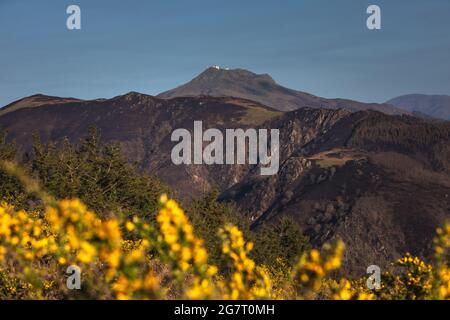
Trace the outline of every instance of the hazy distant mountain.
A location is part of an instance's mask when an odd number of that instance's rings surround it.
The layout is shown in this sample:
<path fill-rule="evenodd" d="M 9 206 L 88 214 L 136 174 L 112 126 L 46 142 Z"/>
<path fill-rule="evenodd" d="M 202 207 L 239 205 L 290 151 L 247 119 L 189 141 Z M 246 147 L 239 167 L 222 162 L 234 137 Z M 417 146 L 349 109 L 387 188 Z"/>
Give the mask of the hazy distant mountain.
<path fill-rule="evenodd" d="M 220 200 L 234 202 L 244 218 L 255 227 L 276 223 L 282 217 L 291 216 L 310 238 L 315 247 L 340 236 L 348 246 L 343 269 L 348 274 L 365 275 L 367 266 L 374 263 L 386 270 L 390 262 L 406 251 L 426 258 L 432 254 L 431 245 L 435 229 L 450 217 L 450 122 L 429 121 L 409 116 L 392 116 L 373 111 L 357 111 L 304 108 L 289 112 L 279 112 L 252 101 L 239 98 L 221 97 L 195 97 L 163 99 L 133 92 L 107 100 L 78 101 L 36 106 L 23 103 L 21 108 L 0 116 L 0 127 L 8 132 L 8 140 L 15 140 L 21 154 L 31 150 L 32 136 L 36 131 L 44 142 L 59 142 L 66 136 L 73 142 L 85 135 L 92 124 L 97 127 L 104 142 L 119 142 L 129 160 L 138 164 L 141 169 L 157 176 L 169 185 L 186 201 L 192 196 L 198 196 L 215 188 L 221 192 Z M 280 171 L 274 176 L 261 176 L 257 165 L 173 165 L 170 156 L 174 144 L 169 137 L 175 128 L 186 128 L 192 132 L 194 120 L 202 120 L 204 128 L 276 128 L 280 130 Z"/>
<path fill-rule="evenodd" d="M 319 97 L 303 92 L 290 89 L 277 84 L 269 74 L 258 74 L 242 69 L 225 69 L 218 67 L 210 67 L 189 82 L 174 89 L 159 94 L 158 97 L 166 99 L 175 97 L 202 96 L 212 96 L 216 97 L 229 96 L 242 98 L 252 100 L 282 111 L 289 111 L 298 109 L 302 107 L 323 108 L 335 109 L 342 108 L 352 111 L 369 110 L 376 110 L 388 114 L 396 114 L 409 113 L 402 110 L 398 109 L 390 105 L 380 104 L 372 104 L 343 99 L 327 99 Z"/>
<path fill-rule="evenodd" d="M 450 120 L 450 96 L 446 95 L 435 95 L 413 94 L 409 94 L 411 95 L 406 95 L 395 98 L 388 101 L 386 103 L 411 112 L 415 112 L 423 114 L 439 119 Z"/>

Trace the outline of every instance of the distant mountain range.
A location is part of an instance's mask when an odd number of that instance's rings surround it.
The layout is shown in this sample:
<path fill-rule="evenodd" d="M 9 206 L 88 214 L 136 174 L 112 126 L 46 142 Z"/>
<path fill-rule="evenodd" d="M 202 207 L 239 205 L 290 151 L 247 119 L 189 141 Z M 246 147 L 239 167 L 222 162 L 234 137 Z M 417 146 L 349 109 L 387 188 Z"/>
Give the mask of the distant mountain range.
<path fill-rule="evenodd" d="M 334 109 L 343 109 L 351 111 L 373 110 L 393 115 L 407 114 L 416 116 L 421 118 L 450 120 L 450 96 L 444 95 L 433 95 L 413 94 L 401 96 L 390 100 L 382 104 L 374 103 L 365 103 L 352 100 L 339 98 L 333 99 L 322 98 L 308 93 L 287 88 L 280 85 L 268 74 L 256 74 L 250 71 L 242 69 L 228 69 L 215 66 L 207 69 L 187 83 L 168 91 L 161 93 L 156 97 L 163 99 L 169 99 L 179 97 L 198 97 L 202 96 L 221 97 L 235 97 L 254 101 L 279 111 L 291 111 L 304 107 Z M 0 115 L 25 107 L 30 108 L 46 104 L 59 104 L 67 102 L 78 102 L 83 100 L 74 98 L 63 98 L 37 94 L 11 103 L 0 109 Z M 106 99 L 98 99 L 95 101 L 101 101 Z"/>
<path fill-rule="evenodd" d="M 210 67 L 189 82 L 177 88 L 161 93 L 157 97 L 166 99 L 178 97 L 207 96 L 221 97 L 228 96 L 242 98 L 252 100 L 281 111 L 291 111 L 304 107 L 338 109 L 340 108 L 352 111 L 370 110 L 374 110 L 389 114 L 403 114 L 408 112 L 387 104 L 363 103 L 351 100 L 343 99 L 328 99 L 315 96 L 311 94 L 286 88 L 276 83 L 269 74 L 258 74 L 242 69 L 225 69 L 218 67 Z"/>
<path fill-rule="evenodd" d="M 29 97 L 9 106 L 0 117 L 0 128 L 8 132 L 7 140 L 14 140 L 22 155 L 31 151 L 33 133 L 38 133 L 43 142 L 60 142 L 66 137 L 74 143 L 87 134 L 89 126 L 96 126 L 104 142 L 119 142 L 129 161 L 137 164 L 141 170 L 157 176 L 173 188 L 185 202 L 213 189 L 220 190 L 219 200 L 233 203 L 254 228 L 275 223 L 284 216 L 292 216 L 316 247 L 339 236 L 347 243 L 344 271 L 348 275 L 364 275 L 368 265 L 375 263 L 385 270 L 393 259 L 406 252 L 425 257 L 431 256 L 431 244 L 435 229 L 450 217 L 450 122 L 438 122 L 405 115 L 388 115 L 372 110 L 355 111 L 312 108 L 303 108 L 288 112 L 281 112 L 260 103 L 242 98 L 205 96 L 162 99 L 134 92 L 110 99 L 83 101 L 75 99 L 40 96 Z M 169 137 L 176 128 L 186 128 L 192 132 L 194 120 L 202 120 L 204 128 L 263 128 L 280 130 L 280 171 L 274 176 L 261 177 L 258 165 L 173 165 L 170 156 L 174 144 Z"/>
<path fill-rule="evenodd" d="M 138 164 L 139 169 L 155 175 L 172 187 L 185 202 L 213 189 L 220 190 L 219 200 L 233 203 L 254 228 L 275 223 L 285 216 L 292 216 L 317 248 L 333 238 L 342 237 L 348 247 L 345 264 L 346 274 L 365 274 L 365 268 L 374 262 L 383 268 L 389 268 L 389 262 L 406 251 L 426 258 L 430 255 L 431 242 L 435 229 L 450 217 L 450 123 L 426 118 L 448 118 L 448 97 L 413 95 L 396 98 L 385 104 L 370 104 L 341 99 L 326 99 L 279 86 L 268 74 L 258 75 L 242 69 L 230 70 L 213 67 L 208 69 L 187 84 L 154 97 L 134 92 L 108 99 L 85 100 L 38 95 L 23 98 L 0 109 L 0 130 L 6 130 L 8 139 L 16 142 L 20 156 L 31 152 L 33 134 L 37 132 L 43 142 L 61 142 L 65 137 L 74 142 L 85 136 L 90 126 L 97 127 L 104 142 L 119 142 L 128 160 Z M 194 120 L 202 120 L 205 128 L 254 128 L 267 129 L 276 128 L 280 130 L 280 169 L 277 175 L 262 177 L 258 165 L 173 165 L 170 156 L 174 144 L 170 139 L 171 133 L 179 127 L 192 131 Z"/>
<path fill-rule="evenodd" d="M 435 95 L 413 94 L 409 94 L 411 95 L 406 95 L 395 98 L 388 101 L 385 103 L 390 104 L 402 109 L 415 113 L 420 113 L 437 119 L 450 120 L 450 96 L 446 95 Z"/>

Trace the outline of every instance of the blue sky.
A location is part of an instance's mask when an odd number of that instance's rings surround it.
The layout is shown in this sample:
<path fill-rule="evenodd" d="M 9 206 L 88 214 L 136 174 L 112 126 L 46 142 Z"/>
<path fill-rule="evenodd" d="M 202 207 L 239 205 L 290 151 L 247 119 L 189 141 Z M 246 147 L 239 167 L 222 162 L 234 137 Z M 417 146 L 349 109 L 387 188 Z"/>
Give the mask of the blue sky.
<path fill-rule="evenodd" d="M 277 0 L 141 0 L 72 0 L 42 0 L 38 1 L 0 0 L 0 106 L 35 93 L 83 98 L 112 97 L 132 90 L 154 95 L 186 82 L 211 65 L 246 69 L 259 73 L 268 73 L 282 85 L 321 96 L 349 98 L 369 102 L 381 102 L 396 96 L 409 93 L 450 94 L 450 1 L 446 0 Z M 369 4 L 379 4 L 382 10 L 382 31 L 369 31 L 366 27 L 366 10 Z M 82 12 L 82 31 L 69 31 L 66 27 L 66 7 L 71 4 L 80 5 Z"/>

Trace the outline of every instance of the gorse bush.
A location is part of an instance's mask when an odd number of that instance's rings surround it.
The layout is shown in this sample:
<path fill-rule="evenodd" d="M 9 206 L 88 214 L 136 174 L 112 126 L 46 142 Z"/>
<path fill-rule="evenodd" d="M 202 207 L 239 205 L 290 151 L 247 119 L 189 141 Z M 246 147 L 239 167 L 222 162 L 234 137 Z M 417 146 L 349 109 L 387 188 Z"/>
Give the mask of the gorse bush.
<path fill-rule="evenodd" d="M 319 298 L 332 299 L 372 299 L 376 298 L 405 299 L 450 298 L 450 281 L 449 272 L 450 224 L 439 230 L 435 242 L 435 254 L 433 266 L 422 261 L 418 258 L 407 255 L 396 263 L 405 270 L 396 276 L 388 274 L 384 276 L 383 286 L 378 291 L 370 292 L 360 282 L 344 279 L 336 280 L 329 277 L 332 272 L 340 268 L 345 245 L 340 241 L 325 246 L 321 251 L 314 249 L 302 254 L 293 268 L 290 279 L 279 283 L 267 266 L 256 263 L 250 256 L 254 246 L 253 242 L 247 241 L 238 227 L 229 223 L 220 229 L 218 235 L 221 245 L 221 257 L 227 265 L 229 272 L 221 273 L 217 266 L 210 263 L 204 241 L 196 235 L 195 230 L 184 212 L 175 201 L 164 195 L 160 196 L 155 226 L 139 216 L 127 217 L 120 215 L 100 218 L 78 199 L 58 201 L 41 191 L 36 184 L 27 186 L 27 191 L 36 193 L 44 203 L 43 211 L 29 212 L 18 210 L 6 203 L 0 204 L 0 277 L 1 299 L 29 298 L 50 299 L 54 298 L 141 299 L 183 298 L 194 299 L 275 299 L 286 298 L 309 299 Z M 69 265 L 76 265 L 81 269 L 82 289 L 70 291 L 65 284 L 65 268 Z M 23 183 L 31 184 L 13 164 L 5 163 L 6 170 L 18 176 Z"/>
<path fill-rule="evenodd" d="M 208 250 L 210 261 L 218 266 L 221 271 L 226 272 L 227 266 L 222 264 L 221 253 L 222 244 L 221 239 L 217 236 L 218 230 L 227 224 L 231 224 L 235 225 L 243 232 L 244 236 L 257 245 L 248 255 L 259 264 L 264 264 L 274 269 L 285 269 L 293 266 L 298 256 L 309 248 L 309 239 L 304 236 L 297 224 L 291 219 L 287 218 L 283 219 L 276 225 L 262 226 L 256 230 L 252 230 L 249 221 L 241 218 L 242 216 L 234 205 L 227 203 L 221 203 L 216 200 L 218 196 L 218 192 L 211 192 L 199 199 L 193 201 L 187 208 L 187 214 L 191 221 L 198 235 L 205 240 L 205 245 Z"/>

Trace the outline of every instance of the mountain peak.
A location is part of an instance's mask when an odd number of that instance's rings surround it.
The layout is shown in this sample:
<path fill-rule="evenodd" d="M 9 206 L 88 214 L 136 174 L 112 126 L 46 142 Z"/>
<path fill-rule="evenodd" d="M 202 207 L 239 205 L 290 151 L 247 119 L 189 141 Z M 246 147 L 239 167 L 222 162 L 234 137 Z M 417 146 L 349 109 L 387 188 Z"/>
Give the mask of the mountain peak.
<path fill-rule="evenodd" d="M 217 71 L 222 70 L 226 71 L 230 70 L 230 69 L 226 67 L 224 68 L 218 65 L 214 65 L 210 67 L 206 70 L 212 70 L 210 71 L 219 70 Z"/>
<path fill-rule="evenodd" d="M 397 109 L 390 105 L 385 105 L 367 104 L 354 101 L 339 99 L 327 99 L 319 97 L 300 91 L 287 88 L 280 85 L 268 74 L 259 74 L 243 69 L 233 69 L 223 68 L 217 65 L 209 67 L 189 82 L 174 89 L 162 93 L 157 96 L 158 98 L 167 99 L 178 97 L 195 97 L 202 96 L 225 97 L 233 97 L 251 100 L 280 111 L 290 111 L 305 107 L 338 109 L 341 108 L 354 111 L 372 109 L 391 114 L 402 114 L 408 112 Z"/>
<path fill-rule="evenodd" d="M 144 103 L 153 100 L 154 98 L 153 96 L 134 91 L 129 92 L 112 98 L 111 101 L 132 103 L 135 104 Z"/>
<path fill-rule="evenodd" d="M 216 65 L 209 67 L 189 82 L 181 86 L 169 91 L 161 93 L 157 97 L 166 99 L 170 98 L 188 96 L 208 96 L 221 97 L 225 96 L 236 97 L 252 100 L 259 102 L 262 100 L 257 98 L 266 96 L 268 91 L 275 92 L 280 87 L 269 74 L 257 74 L 247 70 L 238 68 L 234 69 L 224 68 Z"/>
<path fill-rule="evenodd" d="M 272 77 L 268 74 L 257 74 L 248 70 L 239 68 L 234 69 L 226 68 L 216 65 L 215 65 L 208 68 L 198 75 L 194 80 L 205 80 L 209 81 L 212 77 L 216 80 L 221 78 L 223 79 L 227 79 L 231 81 L 244 81 L 253 80 L 270 82 L 276 84 Z"/>

